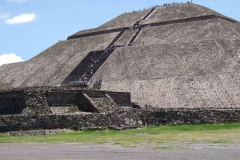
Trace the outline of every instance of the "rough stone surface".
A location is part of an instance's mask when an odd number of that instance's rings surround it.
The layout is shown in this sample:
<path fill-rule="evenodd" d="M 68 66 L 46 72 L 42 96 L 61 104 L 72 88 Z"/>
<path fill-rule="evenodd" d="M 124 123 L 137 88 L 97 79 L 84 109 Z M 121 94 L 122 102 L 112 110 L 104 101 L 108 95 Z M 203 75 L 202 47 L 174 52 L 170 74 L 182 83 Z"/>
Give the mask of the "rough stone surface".
<path fill-rule="evenodd" d="M 129 30 L 125 31 L 124 35 L 115 43 L 118 45 L 128 44 L 131 38 L 132 36 L 133 38 L 134 33 L 135 35 L 136 30 Z"/>
<path fill-rule="evenodd" d="M 143 28 L 136 41 L 135 40 L 135 45 L 142 45 L 144 41 L 145 46 L 146 45 L 159 44 L 166 43 L 173 44 L 177 42 L 194 42 L 198 43 L 198 41 L 209 40 L 218 40 L 225 39 L 230 40 L 239 39 L 240 34 L 239 29 L 240 25 L 236 23 L 229 22 L 229 21 L 218 18 L 213 18 L 215 19 L 209 19 L 189 22 L 169 24 Z M 188 51 L 187 48 L 186 51 Z M 158 33 L 160 34 L 155 34 Z"/>
<path fill-rule="evenodd" d="M 223 123 L 240 122 L 240 108 L 219 108 L 215 106 L 211 108 L 160 108 L 162 109 L 154 108 L 150 104 L 143 106 L 143 108 L 131 105 L 130 96 L 128 93 L 123 93 L 104 91 L 95 91 L 64 87 L 57 88 L 47 87 L 29 87 L 29 88 L 10 90 L 0 92 L 0 104 L 1 113 L 3 113 L 2 109 L 12 105 L 12 107 L 9 114 L 0 114 L 0 132 L 8 132 L 8 134 L 19 136 L 24 135 L 47 135 L 72 130 L 91 130 L 114 129 L 121 130 L 145 126 L 162 125 L 179 125 L 215 123 Z M 22 111 L 15 113 L 17 107 L 21 107 Z M 4 110 L 6 112 L 10 110 Z"/>
<path fill-rule="evenodd" d="M 140 20 L 144 18 L 144 16 L 152 9 L 144 9 L 146 10 L 132 12 L 128 13 L 124 13 L 115 18 L 108 22 L 104 24 L 99 27 L 92 29 L 81 31 L 78 32 L 72 35 L 79 35 L 88 33 L 97 32 L 109 29 L 120 28 L 125 27 L 129 27 L 135 24 L 135 22 Z"/>
<path fill-rule="evenodd" d="M 89 112 L 107 112 L 109 113 L 123 105 L 127 105 L 131 106 L 130 94 L 125 92 L 123 93 L 117 92 L 99 91 L 89 90 L 78 88 L 70 87 L 29 87 L 27 88 L 20 88 L 12 90 L 8 90 L 0 92 L 0 114 L 19 114 L 27 116 L 30 115 L 57 114 L 66 113 L 72 113 L 84 111 Z"/>
<path fill-rule="evenodd" d="M 4 134 L 14 136 L 38 136 L 47 135 L 45 136 L 49 135 L 56 134 L 63 132 L 70 132 L 73 130 L 67 129 L 55 129 L 51 130 L 35 130 L 19 131 L 13 131 L 2 133 Z"/>
<path fill-rule="evenodd" d="M 163 22 L 168 21 L 193 17 L 197 17 L 207 15 L 215 15 L 223 17 L 226 17 L 216 12 L 205 7 L 193 4 L 178 4 L 180 5 L 168 6 L 158 6 L 154 12 L 145 20 L 142 20 L 143 19 L 146 14 L 152 9 L 148 9 L 140 10 L 128 13 L 121 14 L 121 15 L 106 23 L 96 28 L 80 31 L 72 35 L 78 35 L 95 32 L 101 31 L 109 29 L 125 27 L 129 27 L 131 26 L 137 21 L 141 20 L 141 24 L 147 24 L 157 22 Z"/>
<path fill-rule="evenodd" d="M 180 4 L 178 5 L 157 7 L 155 11 L 144 21 L 141 22 L 144 24 L 148 24 L 148 23 L 169 21 L 179 19 L 183 19 L 192 17 L 196 17 L 208 15 L 217 15 L 222 17 L 226 17 L 218 13 L 205 7 L 193 4 Z"/>
<path fill-rule="evenodd" d="M 177 109 L 159 109 L 149 108 L 143 109 L 139 108 L 137 109 L 131 108 L 126 109 L 120 108 L 113 112 L 105 114 L 104 113 L 80 114 L 54 115 L 42 115 L 28 116 L 16 115 L 0 116 L 0 131 L 3 132 L 15 131 L 24 130 L 34 130 L 57 129 L 86 130 L 107 129 L 105 128 L 116 129 L 126 129 L 140 127 L 144 126 L 163 125 L 177 125 L 200 124 L 224 123 L 239 122 L 240 120 L 240 109 Z"/>
<path fill-rule="evenodd" d="M 176 43 L 170 44 L 160 44 L 139 46 L 135 46 L 127 48 L 121 48 L 117 50 L 97 73 L 94 78 L 103 80 L 102 81 L 101 89 L 106 90 L 126 92 L 130 92 L 132 96 L 132 101 L 139 103 L 141 107 L 147 104 L 157 107 L 168 107 L 172 108 L 179 107 L 240 107 L 238 83 L 239 81 L 239 60 L 240 40 L 236 39 L 237 40 L 212 40 Z"/>

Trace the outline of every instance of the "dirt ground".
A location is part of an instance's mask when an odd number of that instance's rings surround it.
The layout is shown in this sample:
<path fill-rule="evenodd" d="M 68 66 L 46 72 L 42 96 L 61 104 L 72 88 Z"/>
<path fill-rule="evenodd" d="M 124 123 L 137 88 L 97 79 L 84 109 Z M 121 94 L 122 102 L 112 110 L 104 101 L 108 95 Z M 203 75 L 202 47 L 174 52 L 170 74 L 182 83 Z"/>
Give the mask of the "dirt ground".
<path fill-rule="evenodd" d="M 95 160 L 128 160 L 132 159 L 143 160 L 157 160 L 161 159 L 168 160 L 197 160 L 201 159 L 214 160 L 234 160 L 239 159 L 240 155 L 240 144 L 205 144 L 199 143 L 195 144 L 183 143 L 174 143 L 164 144 L 146 145 L 133 148 L 128 148 L 116 145 L 106 144 L 91 144 L 69 143 L 28 143 L 24 144 L 16 143 L 0 143 L 0 154 L 1 160 L 33 160 L 31 159 L 40 160 L 82 160 L 86 159 Z"/>

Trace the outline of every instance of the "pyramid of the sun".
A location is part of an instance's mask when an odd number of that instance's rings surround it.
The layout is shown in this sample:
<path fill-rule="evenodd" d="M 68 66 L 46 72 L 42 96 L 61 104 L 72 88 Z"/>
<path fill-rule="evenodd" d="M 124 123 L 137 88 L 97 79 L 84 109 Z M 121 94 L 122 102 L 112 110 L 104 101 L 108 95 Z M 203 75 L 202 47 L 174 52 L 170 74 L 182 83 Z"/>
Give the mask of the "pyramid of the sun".
<path fill-rule="evenodd" d="M 232 19 L 219 14 L 205 7 L 194 4 L 180 4 L 171 6 L 161 6 L 131 13 L 126 13 L 119 16 L 97 28 L 77 32 L 71 36 L 65 41 L 61 41 L 29 60 L 25 62 L 3 65 L 0 68 L 0 89 L 31 86 L 56 86 L 60 84 L 65 85 L 80 78 L 83 73 L 87 70 L 94 56 L 100 56 L 110 45 L 121 45 L 125 44 L 125 47 L 118 47 L 102 59 L 89 77 L 89 83 L 99 80 L 102 80 L 101 90 L 120 91 L 130 92 L 132 101 L 137 103 L 141 106 L 148 104 L 155 107 L 214 107 L 218 108 L 223 107 L 240 107 L 240 23 Z M 139 23 L 138 28 L 130 28 Z M 134 42 L 134 45 L 127 45 Z"/>

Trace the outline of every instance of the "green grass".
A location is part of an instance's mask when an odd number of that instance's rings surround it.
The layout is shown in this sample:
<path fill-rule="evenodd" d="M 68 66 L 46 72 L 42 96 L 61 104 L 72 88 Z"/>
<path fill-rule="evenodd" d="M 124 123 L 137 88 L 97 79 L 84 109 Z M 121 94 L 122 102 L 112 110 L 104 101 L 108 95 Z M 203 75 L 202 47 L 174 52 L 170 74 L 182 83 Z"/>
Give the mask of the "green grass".
<path fill-rule="evenodd" d="M 149 144 L 177 142 L 185 142 L 196 143 L 200 142 L 209 143 L 240 143 L 240 123 L 231 123 L 229 124 L 213 124 L 199 125 L 177 126 L 156 126 L 148 128 L 141 128 L 129 130 L 116 131 L 116 130 L 90 131 L 77 131 L 66 133 L 62 133 L 54 135 L 46 136 L 24 136 L 18 137 L 3 135 L 0 134 L 0 143 L 29 143 L 38 142 L 53 143 L 66 142 L 89 143 L 106 143 L 119 144 L 119 145 L 135 147 L 141 144 Z"/>

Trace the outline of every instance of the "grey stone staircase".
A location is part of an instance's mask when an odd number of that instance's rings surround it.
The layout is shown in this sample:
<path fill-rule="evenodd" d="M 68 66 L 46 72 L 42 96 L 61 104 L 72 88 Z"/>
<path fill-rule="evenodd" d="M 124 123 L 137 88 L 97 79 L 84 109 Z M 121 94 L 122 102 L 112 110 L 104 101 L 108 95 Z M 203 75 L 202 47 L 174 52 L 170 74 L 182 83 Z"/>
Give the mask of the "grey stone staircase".
<path fill-rule="evenodd" d="M 86 83 L 94 74 L 108 58 L 113 52 L 116 48 L 114 45 L 117 40 L 124 34 L 125 30 L 122 30 L 107 47 L 105 50 L 93 51 L 89 52 L 88 54 L 75 68 L 65 79 L 62 83 L 61 85 L 64 86 L 75 85 L 83 87 L 87 87 Z M 86 82 L 82 84 L 84 85 L 74 84 L 75 81 L 79 81 L 81 77 L 83 82 L 84 82 L 83 75 L 88 78 L 84 81 Z M 72 82 L 74 83 L 71 83 Z"/>
<path fill-rule="evenodd" d="M 113 52 L 116 48 L 114 45 L 124 33 L 128 28 L 122 28 L 115 31 L 121 31 L 107 47 L 105 50 L 96 51 L 92 51 L 88 53 L 88 54 L 75 68 L 65 79 L 62 83 L 61 85 L 64 86 L 78 85 L 82 87 L 87 87 L 87 81 L 91 79 L 91 78 L 94 74 L 102 65 Z M 128 46 L 133 45 L 133 43 L 140 32 L 142 28 L 141 28 L 139 24 L 140 24 L 141 20 L 139 21 L 138 21 L 133 25 L 133 29 L 137 29 L 136 33 L 134 35 L 131 39 L 128 45 Z M 155 9 L 156 8 L 152 8 L 152 9 L 142 20 L 145 20 Z M 74 83 L 75 81 L 79 81 L 80 79 L 84 82 L 82 83 Z M 86 77 L 86 81 L 84 81 L 83 76 Z M 89 34 L 85 35 L 83 36 L 89 36 L 87 35 Z"/>
<path fill-rule="evenodd" d="M 90 102 L 98 112 L 103 113 L 107 113 L 111 112 L 116 109 L 120 107 L 115 103 L 113 99 L 110 99 L 112 98 L 108 96 L 103 92 L 99 92 L 95 91 L 97 92 L 90 92 L 84 93 L 84 95 Z"/>

